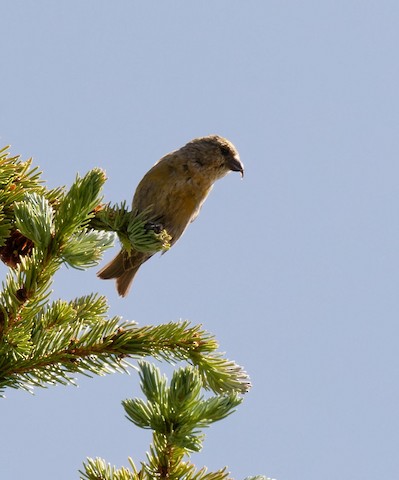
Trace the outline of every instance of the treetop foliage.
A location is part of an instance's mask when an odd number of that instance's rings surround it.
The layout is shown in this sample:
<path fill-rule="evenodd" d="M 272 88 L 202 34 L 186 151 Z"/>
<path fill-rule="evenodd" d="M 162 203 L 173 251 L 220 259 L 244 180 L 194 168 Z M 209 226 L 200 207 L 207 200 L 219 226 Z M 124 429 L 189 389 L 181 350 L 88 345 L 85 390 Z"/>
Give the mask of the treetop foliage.
<path fill-rule="evenodd" d="M 168 249 L 171 236 L 152 222 L 151 212 L 130 212 L 124 203 L 114 206 L 102 204 L 101 190 L 106 179 L 103 169 L 95 168 L 82 177 L 77 176 L 70 188 L 46 189 L 37 168 L 32 167 L 31 159 L 24 162 L 4 148 L 0 152 L 0 258 L 9 268 L 0 293 L 0 394 L 5 394 L 7 387 L 31 391 L 36 387 L 75 383 L 77 373 L 89 376 L 128 371 L 133 360 L 149 357 L 170 362 L 184 361 L 188 365 L 175 371 L 169 384 L 156 367 L 140 359 L 139 370 L 142 390 L 146 400 L 136 398 L 125 400 L 123 405 L 128 419 L 138 427 L 153 429 L 153 443 L 147 456 L 147 462 L 138 469 L 129 458 L 130 468 L 116 469 L 100 459 L 88 459 L 81 479 L 151 479 L 155 478 L 216 480 L 228 478 L 226 470 L 210 473 L 204 468 L 198 470 L 185 458 L 201 449 L 204 436 L 202 430 L 231 413 L 242 402 L 242 396 L 250 387 L 248 376 L 242 368 L 219 352 L 215 337 L 198 326 L 192 326 L 187 320 L 152 326 L 142 326 L 119 317 L 109 317 L 107 299 L 97 293 L 88 293 L 71 300 L 50 299 L 52 278 L 62 265 L 82 270 L 98 265 L 106 249 L 113 245 L 116 237 L 126 246 L 153 253 Z M 205 399 L 202 393 L 205 389 L 215 394 Z"/>

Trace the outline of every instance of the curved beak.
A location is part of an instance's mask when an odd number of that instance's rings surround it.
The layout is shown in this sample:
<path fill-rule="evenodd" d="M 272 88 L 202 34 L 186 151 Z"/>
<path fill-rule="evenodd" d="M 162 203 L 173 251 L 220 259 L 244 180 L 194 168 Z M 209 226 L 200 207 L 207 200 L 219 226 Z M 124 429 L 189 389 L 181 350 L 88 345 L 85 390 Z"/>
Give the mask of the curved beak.
<path fill-rule="evenodd" d="M 227 163 L 227 164 L 230 170 L 233 171 L 239 171 L 242 179 L 244 175 L 244 167 L 239 158 L 235 157 L 230 157 Z"/>

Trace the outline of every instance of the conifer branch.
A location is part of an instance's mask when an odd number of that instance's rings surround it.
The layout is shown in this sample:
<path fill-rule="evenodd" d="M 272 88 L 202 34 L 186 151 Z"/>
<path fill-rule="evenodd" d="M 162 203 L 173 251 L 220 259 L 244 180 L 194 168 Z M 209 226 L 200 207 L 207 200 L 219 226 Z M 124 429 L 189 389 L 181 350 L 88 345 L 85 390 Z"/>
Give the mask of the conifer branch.
<path fill-rule="evenodd" d="M 152 213 L 152 208 L 150 207 L 141 212 L 129 211 L 126 206 L 126 201 L 119 205 L 111 206 L 110 204 L 101 206 L 96 209 L 94 217 L 90 224 L 91 228 L 98 230 L 111 231 L 116 233 L 124 249 L 129 252 L 133 249 L 145 253 L 155 253 L 161 251 L 165 251 L 169 249 L 172 238 L 163 227 L 161 224 L 157 223 Z"/>
<path fill-rule="evenodd" d="M 245 478 L 244 480 L 275 480 L 263 475 L 257 475 L 255 476 L 250 476 Z"/>
<path fill-rule="evenodd" d="M 198 326 L 190 327 L 188 322 L 169 323 L 164 325 L 140 327 L 132 322 L 121 322 L 119 317 L 109 318 L 104 315 L 105 297 L 90 296 L 77 299 L 70 303 L 57 301 L 32 318 L 30 322 L 22 322 L 3 331 L 3 341 L 0 345 L 0 391 L 6 387 L 30 389 L 35 386 L 45 387 L 57 383 L 74 383 L 73 374 L 80 373 L 87 375 L 102 375 L 118 371 L 126 371 L 130 365 L 129 359 L 149 356 L 170 362 L 185 360 L 197 366 L 205 387 L 218 392 L 246 392 L 249 387 L 248 378 L 241 368 L 216 354 L 220 375 L 214 370 L 208 372 L 217 344 L 209 334 L 200 331 Z M 94 311 L 102 313 L 91 314 L 85 306 L 94 303 Z M 229 378 L 223 374 L 224 362 L 227 369 L 233 370 Z M 192 340 L 194 334 L 196 341 Z"/>
<path fill-rule="evenodd" d="M 86 480 L 105 479 L 135 479 L 150 480 L 154 479 L 187 480 L 225 480 L 229 478 L 225 468 L 208 474 L 205 467 L 198 470 L 187 458 L 190 454 L 201 450 L 204 437 L 202 430 L 232 413 L 242 400 L 235 392 L 204 399 L 201 393 L 202 385 L 201 377 L 197 369 L 193 367 L 180 368 L 174 372 L 169 387 L 166 377 L 162 376 L 158 368 L 146 362 L 139 362 L 141 387 L 147 401 L 137 398 L 122 401 L 128 419 L 141 428 L 153 430 L 153 442 L 147 455 L 147 462 L 142 464 L 139 471 L 130 458 L 129 460 L 132 470 L 122 469 L 118 470 L 100 459 L 89 459 L 81 478 Z"/>

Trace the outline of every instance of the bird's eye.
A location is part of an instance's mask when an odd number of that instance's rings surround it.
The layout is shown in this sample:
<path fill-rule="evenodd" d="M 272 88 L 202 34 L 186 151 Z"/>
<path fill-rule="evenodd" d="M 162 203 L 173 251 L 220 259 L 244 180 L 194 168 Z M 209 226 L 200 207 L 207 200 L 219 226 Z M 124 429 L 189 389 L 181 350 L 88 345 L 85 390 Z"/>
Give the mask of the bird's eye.
<path fill-rule="evenodd" d="M 223 145 L 221 145 L 220 148 L 220 150 L 223 156 L 226 157 L 231 155 L 231 151 L 227 146 Z"/>

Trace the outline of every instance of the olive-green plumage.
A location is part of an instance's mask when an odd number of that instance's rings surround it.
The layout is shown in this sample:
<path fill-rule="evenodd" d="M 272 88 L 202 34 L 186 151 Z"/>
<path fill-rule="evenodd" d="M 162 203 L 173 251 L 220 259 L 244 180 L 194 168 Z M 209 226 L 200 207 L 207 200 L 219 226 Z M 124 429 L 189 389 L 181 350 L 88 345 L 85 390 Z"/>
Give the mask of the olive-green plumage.
<path fill-rule="evenodd" d="M 198 214 L 215 181 L 223 177 L 231 171 L 238 171 L 243 175 L 244 169 L 237 151 L 231 142 L 217 135 L 212 135 L 192 140 L 183 147 L 164 156 L 148 171 L 140 182 L 133 197 L 132 210 L 136 212 L 141 212 L 151 206 L 151 216 L 172 237 L 171 246 L 180 238 L 188 224 L 194 220 Z M 101 279 L 116 279 L 118 293 L 122 296 L 126 296 L 136 273 L 141 265 L 153 255 L 133 250 L 128 254 L 125 250 L 121 250 L 113 260 L 97 273 Z"/>

